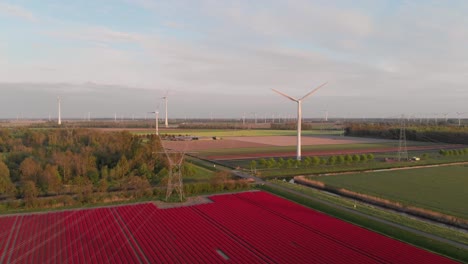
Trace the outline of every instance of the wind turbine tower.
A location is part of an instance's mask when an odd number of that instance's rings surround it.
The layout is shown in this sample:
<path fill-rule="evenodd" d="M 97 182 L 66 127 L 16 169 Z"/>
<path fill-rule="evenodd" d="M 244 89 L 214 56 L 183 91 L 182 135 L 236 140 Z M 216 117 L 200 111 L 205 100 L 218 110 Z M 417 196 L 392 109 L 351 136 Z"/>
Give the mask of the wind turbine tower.
<path fill-rule="evenodd" d="M 150 113 L 154 113 L 155 115 L 155 131 L 156 135 L 159 135 L 159 111 L 157 110 L 153 112 L 147 112 Z"/>
<path fill-rule="evenodd" d="M 463 115 L 465 113 L 463 112 L 456 112 L 458 120 L 458 126 L 461 126 L 461 120 L 460 115 Z"/>
<path fill-rule="evenodd" d="M 324 83 L 319 86 L 299 99 L 297 99 L 285 94 L 274 89 L 271 89 L 275 92 L 297 103 L 297 156 L 297 160 L 301 160 L 301 133 L 302 113 L 302 101 L 313 94 L 314 93 L 322 87 L 328 83 Z"/>
<path fill-rule="evenodd" d="M 58 109 L 58 125 L 61 125 L 62 121 L 61 123 L 61 100 L 60 96 L 57 97 Z"/>
<path fill-rule="evenodd" d="M 163 100 L 164 98 L 165 104 L 165 127 L 168 128 L 168 97 L 166 93 L 166 96 L 162 97 Z"/>

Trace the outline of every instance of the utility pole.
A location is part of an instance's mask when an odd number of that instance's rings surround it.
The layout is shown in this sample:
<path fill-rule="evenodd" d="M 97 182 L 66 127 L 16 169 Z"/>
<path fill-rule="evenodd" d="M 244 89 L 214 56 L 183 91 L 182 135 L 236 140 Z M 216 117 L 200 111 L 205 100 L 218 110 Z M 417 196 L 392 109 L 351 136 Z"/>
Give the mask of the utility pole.
<path fill-rule="evenodd" d="M 398 157 L 398 161 L 404 160 L 408 160 L 408 156 L 406 140 L 406 134 L 405 130 L 406 130 L 405 124 L 405 120 L 403 114 L 400 119 L 400 134 L 399 138 Z"/>

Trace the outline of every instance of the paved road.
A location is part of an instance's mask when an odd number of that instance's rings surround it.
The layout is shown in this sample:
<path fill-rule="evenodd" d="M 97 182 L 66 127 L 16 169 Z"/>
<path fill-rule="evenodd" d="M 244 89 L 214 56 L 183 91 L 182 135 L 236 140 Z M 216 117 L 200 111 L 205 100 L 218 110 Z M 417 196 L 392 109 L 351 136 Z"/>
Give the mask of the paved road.
<path fill-rule="evenodd" d="M 249 178 L 254 179 L 258 184 L 262 184 L 276 188 L 302 197 L 306 198 L 315 202 L 321 203 L 334 208 L 345 211 L 352 214 L 358 215 L 362 217 L 394 227 L 431 239 L 448 244 L 461 249 L 468 250 L 468 245 L 466 244 L 454 241 L 425 232 L 409 227 L 398 224 L 393 222 L 369 215 L 363 213 L 349 208 L 326 201 L 312 197 L 298 191 L 294 190 L 269 182 L 265 181 L 262 179 L 237 170 L 233 170 L 232 173 L 239 177 L 248 179 Z"/>

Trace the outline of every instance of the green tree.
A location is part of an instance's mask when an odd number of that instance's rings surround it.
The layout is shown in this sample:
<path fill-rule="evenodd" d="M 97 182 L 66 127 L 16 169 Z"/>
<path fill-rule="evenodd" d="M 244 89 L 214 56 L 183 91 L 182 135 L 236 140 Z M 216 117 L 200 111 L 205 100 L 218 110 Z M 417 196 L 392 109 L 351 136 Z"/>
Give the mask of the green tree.
<path fill-rule="evenodd" d="M 256 170 L 257 164 L 256 160 L 252 160 L 250 163 L 250 167 L 252 172 L 255 173 L 256 173 Z"/>
<path fill-rule="evenodd" d="M 312 161 L 311 157 L 308 156 L 304 158 L 304 162 L 303 162 L 305 167 L 310 167 L 311 163 L 312 165 Z"/>
<path fill-rule="evenodd" d="M 21 181 L 33 181 L 35 184 L 38 180 L 38 177 L 42 170 L 40 164 L 34 159 L 30 157 L 27 158 L 21 162 L 19 169 L 20 173 Z"/>
<path fill-rule="evenodd" d="M 125 155 L 122 155 L 120 159 L 115 168 L 116 178 L 119 179 L 123 178 L 124 177 L 128 174 L 130 170 L 130 166 L 127 159 Z"/>
<path fill-rule="evenodd" d="M 370 154 L 367 154 L 367 160 L 372 161 L 373 161 L 375 157 L 374 156 L 372 153 L 368 153 Z"/>
<path fill-rule="evenodd" d="M 329 156 L 327 163 L 330 165 L 335 165 L 335 164 L 337 160 L 336 156 Z"/>
<path fill-rule="evenodd" d="M 23 196 L 25 204 L 28 207 L 34 207 L 37 202 L 37 197 L 39 193 L 39 192 L 34 182 L 30 180 L 27 180 L 22 183 L 21 192 Z"/>
<path fill-rule="evenodd" d="M 277 163 L 275 159 L 273 158 L 269 158 L 267 162 L 267 166 L 268 168 L 272 168 L 278 165 L 277 164 Z"/>
<path fill-rule="evenodd" d="M 286 161 L 281 157 L 280 157 L 277 162 L 279 168 L 283 168 L 285 165 Z"/>
<path fill-rule="evenodd" d="M 0 159 L 0 196 L 4 195 L 8 197 L 12 196 L 15 194 L 16 190 L 15 186 L 12 182 L 10 176 L 10 172 L 8 168 L 4 162 Z"/>
<path fill-rule="evenodd" d="M 300 167 L 302 163 L 301 160 L 296 160 L 298 159 L 294 160 L 294 167 L 296 168 Z"/>
<path fill-rule="evenodd" d="M 360 162 L 360 160 L 361 160 L 359 155 L 358 154 L 354 154 L 352 157 L 353 162 Z"/>
<path fill-rule="evenodd" d="M 60 192 L 62 185 L 62 181 L 60 176 L 56 165 L 53 165 L 47 164 L 39 178 L 39 182 L 38 185 L 39 187 L 44 193 L 49 194 L 57 194 Z"/>
<path fill-rule="evenodd" d="M 345 157 L 343 155 L 339 155 L 338 157 L 337 155 L 337 163 L 340 164 L 344 164 L 345 162 Z"/>
<path fill-rule="evenodd" d="M 106 165 L 102 167 L 100 171 L 101 177 L 102 179 L 106 179 L 107 180 L 109 176 L 109 170 L 107 165 Z"/>
<path fill-rule="evenodd" d="M 100 192 L 106 192 L 108 189 L 108 183 L 106 179 L 107 178 L 104 178 L 100 179 L 97 186 L 97 190 Z"/>
<path fill-rule="evenodd" d="M 350 154 L 346 154 L 345 157 L 346 164 L 347 162 L 348 164 L 353 162 L 353 158 Z"/>
<path fill-rule="evenodd" d="M 310 159 L 312 160 L 312 165 L 315 166 L 319 164 L 320 162 L 320 158 L 316 156 L 314 156 Z"/>
<path fill-rule="evenodd" d="M 360 160 L 363 162 L 367 162 L 368 158 L 367 160 L 367 155 L 365 154 L 361 154 L 360 156 Z"/>

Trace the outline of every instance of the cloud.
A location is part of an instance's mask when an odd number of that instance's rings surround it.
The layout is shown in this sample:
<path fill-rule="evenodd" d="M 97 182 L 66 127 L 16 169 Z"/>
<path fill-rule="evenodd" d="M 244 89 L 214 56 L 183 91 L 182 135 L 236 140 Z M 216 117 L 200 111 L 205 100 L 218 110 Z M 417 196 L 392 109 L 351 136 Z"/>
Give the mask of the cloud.
<path fill-rule="evenodd" d="M 7 81 L 82 83 L 90 82 L 156 90 L 173 89 L 192 96 L 198 94 L 208 95 L 223 94 L 238 98 L 254 98 L 268 102 L 282 102 L 268 89 L 276 88 L 298 97 L 326 80 L 330 84 L 319 92 L 318 97 L 334 97 L 336 104 L 364 110 L 381 107 L 390 112 L 426 106 L 427 102 L 455 102 L 436 105 L 463 109 L 464 105 L 458 98 L 467 98 L 468 52 L 468 30 L 465 6 L 438 5 L 430 2 L 424 5 L 410 2 L 396 3 L 370 1 L 366 5 L 302 1 L 259 1 L 254 3 L 245 1 L 228 2 L 210 1 L 184 2 L 137 0 L 128 0 L 146 11 L 153 12 L 154 19 L 143 26 L 154 30 L 141 30 L 141 25 L 132 26 L 104 25 L 83 22 L 65 23 L 45 21 L 43 27 L 37 30 L 48 42 L 41 59 L 28 58 L 25 63 L 13 60 L 4 66 L 0 60 L 0 74 L 7 77 Z M 244 109 L 252 101 L 239 99 Z M 114 86 L 102 88 L 112 90 Z M 343 108 L 343 112 L 351 111 Z"/>
<path fill-rule="evenodd" d="M 73 28 L 68 27 L 56 30 L 46 30 L 41 33 L 43 34 L 58 38 L 62 38 L 90 42 L 96 44 L 109 44 L 126 42 L 131 43 L 139 41 L 143 37 L 140 34 L 113 30 L 109 28 L 101 26 L 76 26 Z"/>
<path fill-rule="evenodd" d="M 14 17 L 19 18 L 33 22 L 35 22 L 38 20 L 33 13 L 26 9 L 20 6 L 10 4 L 6 3 L 0 2 L 0 15 L 5 15 Z"/>

